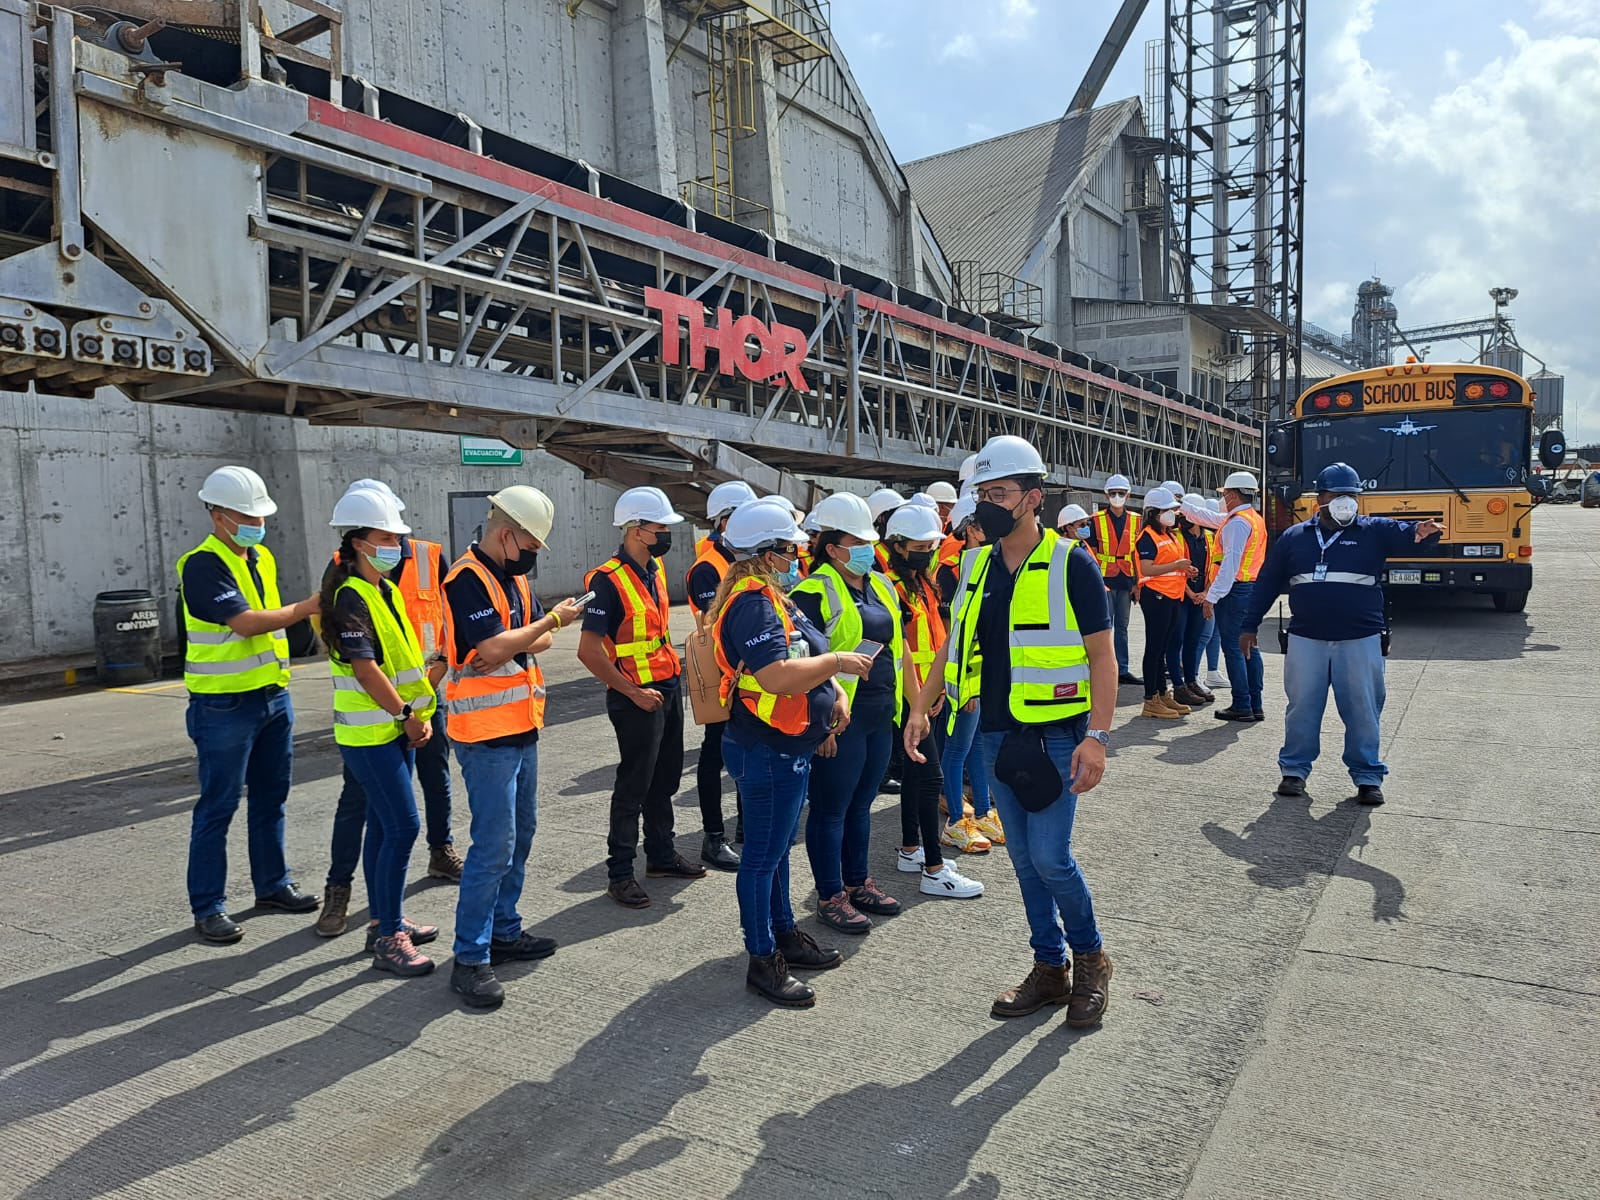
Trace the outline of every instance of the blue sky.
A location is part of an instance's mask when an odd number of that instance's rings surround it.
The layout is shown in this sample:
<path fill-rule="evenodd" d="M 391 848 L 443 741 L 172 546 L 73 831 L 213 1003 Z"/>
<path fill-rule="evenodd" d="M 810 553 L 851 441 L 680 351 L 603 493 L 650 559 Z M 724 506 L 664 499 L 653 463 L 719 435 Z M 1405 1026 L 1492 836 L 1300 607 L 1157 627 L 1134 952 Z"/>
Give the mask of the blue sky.
<path fill-rule="evenodd" d="M 1347 333 L 1356 284 L 1376 273 L 1395 288 L 1402 327 L 1471 318 L 1490 313 L 1489 286 L 1514 286 L 1521 292 L 1511 309 L 1523 344 L 1567 377 L 1566 426 L 1574 442 L 1600 442 L 1600 0 L 1313 0 L 1309 19 L 1305 316 L 1325 327 Z M 895 154 L 904 161 L 1060 116 L 1119 6 L 1116 0 L 832 0 L 833 31 Z M 1144 94 L 1144 42 L 1161 35 L 1162 0 L 1154 0 L 1100 100 Z M 1436 344 L 1435 360 L 1471 353 L 1465 344 Z"/>

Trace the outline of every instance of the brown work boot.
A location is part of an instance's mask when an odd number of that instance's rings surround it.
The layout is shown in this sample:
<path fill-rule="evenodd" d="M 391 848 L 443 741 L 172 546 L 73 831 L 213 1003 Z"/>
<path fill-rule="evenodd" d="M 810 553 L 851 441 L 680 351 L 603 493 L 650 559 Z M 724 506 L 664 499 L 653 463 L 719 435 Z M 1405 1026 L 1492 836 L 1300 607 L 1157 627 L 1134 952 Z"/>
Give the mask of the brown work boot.
<path fill-rule="evenodd" d="M 1162 697 L 1146 697 L 1140 715 L 1145 718 L 1176 719 L 1182 714 L 1162 702 Z"/>
<path fill-rule="evenodd" d="M 1066 1018 L 1066 1024 L 1073 1027 L 1085 1027 L 1099 1024 L 1109 1004 L 1109 986 L 1113 972 L 1112 962 L 1108 954 L 1103 950 L 1090 954 L 1074 954 L 1073 959 L 1073 980 Z"/>
<path fill-rule="evenodd" d="M 325 889 L 325 894 L 319 917 L 314 927 L 316 934 L 322 937 L 329 938 L 338 936 L 346 932 L 351 889 L 350 885 L 328 885 Z"/>
<path fill-rule="evenodd" d="M 450 842 L 442 845 L 430 847 L 429 860 L 427 871 L 427 877 L 459 884 L 463 873 L 464 861 Z"/>
<path fill-rule="evenodd" d="M 613 900 L 627 908 L 638 909 L 650 906 L 652 902 L 650 897 L 633 876 L 614 881 L 608 885 L 607 893 Z"/>
<path fill-rule="evenodd" d="M 1049 1004 L 1066 1004 L 1070 997 L 1069 966 L 1057 966 L 1036 962 L 1022 984 L 999 994 L 990 1010 L 994 1017 L 1008 1018 L 1028 1015 Z"/>
<path fill-rule="evenodd" d="M 1172 693 L 1168 692 L 1164 692 L 1157 698 L 1168 707 L 1175 710 L 1181 716 L 1189 715 L 1192 710 L 1185 704 L 1181 703 L 1174 699 Z"/>

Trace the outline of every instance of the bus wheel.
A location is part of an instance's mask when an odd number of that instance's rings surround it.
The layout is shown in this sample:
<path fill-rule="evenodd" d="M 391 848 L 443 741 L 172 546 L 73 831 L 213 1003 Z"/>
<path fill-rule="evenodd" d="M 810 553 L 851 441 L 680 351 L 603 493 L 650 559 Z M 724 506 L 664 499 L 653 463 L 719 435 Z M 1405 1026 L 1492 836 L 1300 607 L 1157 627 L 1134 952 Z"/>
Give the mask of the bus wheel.
<path fill-rule="evenodd" d="M 1519 613 L 1525 610 L 1529 594 L 1527 589 L 1515 591 L 1497 591 L 1491 594 L 1495 611 L 1510 613 Z"/>

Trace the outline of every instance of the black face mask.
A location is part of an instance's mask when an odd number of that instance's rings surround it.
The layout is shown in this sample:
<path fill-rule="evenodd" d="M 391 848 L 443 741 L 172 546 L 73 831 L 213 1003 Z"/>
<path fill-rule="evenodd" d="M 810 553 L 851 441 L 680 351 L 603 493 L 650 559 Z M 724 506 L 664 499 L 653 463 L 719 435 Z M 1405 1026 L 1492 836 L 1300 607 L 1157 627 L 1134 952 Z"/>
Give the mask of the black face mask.
<path fill-rule="evenodd" d="M 672 544 L 672 534 L 669 530 L 655 533 L 655 541 L 648 549 L 648 553 L 651 557 L 659 559 L 670 551 Z"/>
<path fill-rule="evenodd" d="M 532 573 L 536 576 L 538 550 L 526 550 L 518 546 L 518 553 L 516 557 L 507 557 L 503 564 L 503 568 L 508 575 L 515 576 L 524 576 Z"/>
<path fill-rule="evenodd" d="M 920 571 L 927 570 L 931 565 L 935 554 L 931 551 L 918 551 L 916 552 L 907 552 L 901 555 L 909 569 Z"/>
<path fill-rule="evenodd" d="M 1015 511 L 987 501 L 979 501 L 976 506 L 976 519 L 987 541 L 993 544 L 1011 533 L 1017 524 L 1018 518 Z"/>

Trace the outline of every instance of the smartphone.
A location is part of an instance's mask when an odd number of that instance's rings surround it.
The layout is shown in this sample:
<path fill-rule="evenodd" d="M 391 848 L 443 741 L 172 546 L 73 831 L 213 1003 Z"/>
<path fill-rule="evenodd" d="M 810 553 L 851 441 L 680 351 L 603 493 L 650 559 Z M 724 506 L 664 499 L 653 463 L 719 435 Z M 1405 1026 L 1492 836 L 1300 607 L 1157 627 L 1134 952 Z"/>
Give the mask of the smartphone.
<path fill-rule="evenodd" d="M 596 592 L 591 590 L 575 598 L 573 602 L 577 607 L 584 607 L 595 598 Z"/>
<path fill-rule="evenodd" d="M 884 648 L 882 643 L 869 640 L 864 640 L 855 648 L 855 653 L 862 654 L 874 659 L 880 651 Z"/>

